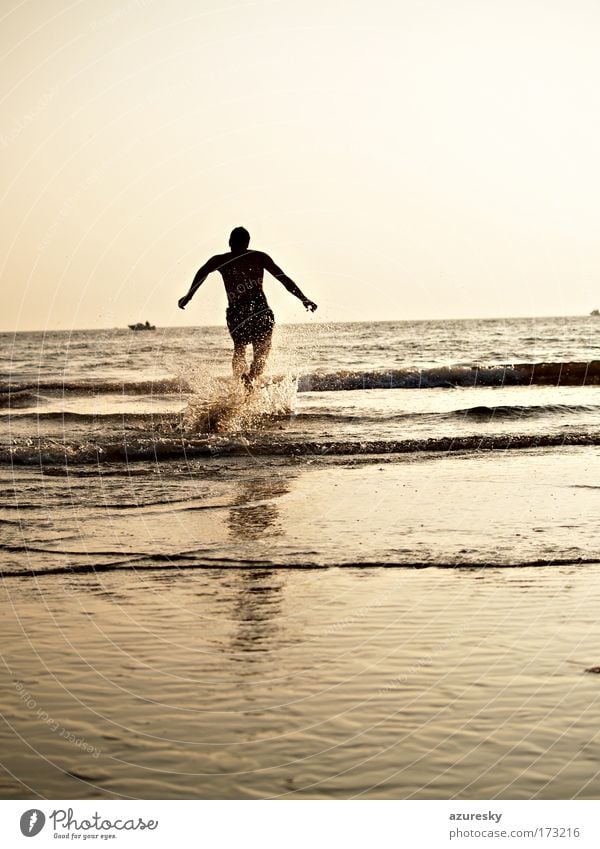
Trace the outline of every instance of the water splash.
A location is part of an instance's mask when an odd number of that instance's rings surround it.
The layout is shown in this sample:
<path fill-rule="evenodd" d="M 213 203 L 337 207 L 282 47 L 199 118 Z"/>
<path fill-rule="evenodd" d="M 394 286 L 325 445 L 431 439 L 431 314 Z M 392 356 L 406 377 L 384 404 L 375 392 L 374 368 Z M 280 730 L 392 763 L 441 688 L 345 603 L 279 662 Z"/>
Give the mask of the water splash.
<path fill-rule="evenodd" d="M 255 431 L 267 426 L 271 419 L 294 414 L 298 382 L 298 374 L 287 373 L 281 376 L 263 379 L 248 391 L 243 384 L 232 378 L 220 378 L 202 386 L 202 392 L 194 395 L 182 413 L 182 426 L 185 431 L 197 433 L 225 433 Z"/>

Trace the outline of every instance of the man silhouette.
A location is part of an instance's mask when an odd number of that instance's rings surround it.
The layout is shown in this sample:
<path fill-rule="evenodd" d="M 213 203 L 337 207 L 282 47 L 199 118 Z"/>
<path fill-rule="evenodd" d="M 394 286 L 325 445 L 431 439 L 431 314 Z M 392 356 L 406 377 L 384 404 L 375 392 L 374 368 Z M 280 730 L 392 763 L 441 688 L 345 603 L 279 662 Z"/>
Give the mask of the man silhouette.
<path fill-rule="evenodd" d="M 250 235 L 244 227 L 235 227 L 229 238 L 230 252 L 212 257 L 198 270 L 187 294 L 178 300 L 178 306 L 183 310 L 210 272 L 219 271 L 223 279 L 228 299 L 226 318 L 229 331 L 234 343 L 232 366 L 234 377 L 249 386 L 264 372 L 271 345 L 274 316 L 263 292 L 263 274 L 266 269 L 284 285 L 287 290 L 301 300 L 306 309 L 313 312 L 317 309 L 317 305 L 304 296 L 299 288 L 274 262 L 266 253 L 248 249 Z M 253 345 L 253 361 L 248 371 L 246 360 L 246 347 L 249 343 Z"/>

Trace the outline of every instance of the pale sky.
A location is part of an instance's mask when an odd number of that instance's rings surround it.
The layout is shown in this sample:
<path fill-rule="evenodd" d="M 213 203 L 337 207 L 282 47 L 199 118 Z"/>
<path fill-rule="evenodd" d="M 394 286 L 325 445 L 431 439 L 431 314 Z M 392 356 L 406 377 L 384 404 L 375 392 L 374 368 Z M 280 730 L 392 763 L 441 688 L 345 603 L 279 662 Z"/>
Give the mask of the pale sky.
<path fill-rule="evenodd" d="M 318 319 L 328 321 L 586 314 L 600 304 L 600 9 L 597 0 L 302 0 L 217 0 L 115 0 L 0 2 L 0 118 L 1 330 L 110 327 L 147 319 L 158 325 L 224 324 L 225 294 L 219 274 L 210 275 L 184 313 L 176 307 L 199 266 L 212 254 L 225 251 L 231 227 L 244 225 L 252 235 L 251 247 L 267 251 L 319 306 Z M 265 290 L 279 321 L 304 321 L 304 309 L 274 279 L 266 277 Z"/>

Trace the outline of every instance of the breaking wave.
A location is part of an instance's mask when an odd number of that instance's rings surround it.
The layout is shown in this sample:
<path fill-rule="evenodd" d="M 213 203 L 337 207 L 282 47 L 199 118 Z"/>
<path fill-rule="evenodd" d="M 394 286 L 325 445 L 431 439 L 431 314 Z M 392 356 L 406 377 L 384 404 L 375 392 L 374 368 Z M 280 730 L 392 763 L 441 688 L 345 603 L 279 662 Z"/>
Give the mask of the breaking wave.
<path fill-rule="evenodd" d="M 402 389 L 454 387 L 523 386 L 534 385 L 569 386 L 600 385 L 600 359 L 588 362 L 556 362 L 529 364 L 489 365 L 458 365 L 419 369 L 392 368 L 383 370 L 363 371 L 342 370 L 333 372 L 305 374 L 298 377 L 298 392 L 322 392 L 370 389 Z M 72 381 L 16 381 L 0 383 L 0 403 L 4 406 L 16 406 L 29 399 L 26 393 L 38 393 L 51 395 L 112 394 L 137 395 L 167 395 L 196 392 L 199 388 L 181 376 L 153 380 L 131 381 L 76 380 Z M 221 382 L 226 385 L 229 378 L 223 378 Z"/>
<path fill-rule="evenodd" d="M 428 369 L 396 369 L 360 372 L 341 371 L 335 373 L 306 375 L 299 380 L 299 391 L 309 391 L 320 392 L 341 390 L 382 389 L 465 387 L 478 387 L 545 385 L 578 386 L 600 384 L 600 361 L 586 362 L 546 363 L 491 366 L 478 365 L 437 367 Z"/>
<path fill-rule="evenodd" d="M 262 433 L 256 436 L 222 436 L 217 434 L 135 437 L 113 441 L 106 439 L 85 442 L 38 439 L 29 439 L 0 448 L 0 464 L 31 465 L 129 463 L 148 461 L 188 460 L 201 457 L 242 456 L 295 458 L 304 457 L 372 457 L 376 456 L 441 452 L 464 452 L 600 445 L 600 432 L 570 432 L 566 434 L 540 434 L 446 436 L 423 439 L 387 440 L 324 440 L 293 439 Z"/>

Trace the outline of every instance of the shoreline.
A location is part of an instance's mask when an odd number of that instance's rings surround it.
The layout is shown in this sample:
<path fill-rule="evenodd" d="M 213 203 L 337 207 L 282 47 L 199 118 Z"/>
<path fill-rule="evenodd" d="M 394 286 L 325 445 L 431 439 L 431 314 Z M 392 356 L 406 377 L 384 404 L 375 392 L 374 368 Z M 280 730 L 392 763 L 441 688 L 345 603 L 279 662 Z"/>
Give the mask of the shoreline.
<path fill-rule="evenodd" d="M 12 562 L 3 570 L 37 575 L 45 570 L 81 572 L 124 567 L 151 569 L 167 562 L 173 567 L 237 565 L 278 566 L 332 566 L 359 563 L 399 566 L 447 564 L 456 566 L 594 562 L 600 557 L 600 528 L 597 521 L 600 493 L 587 446 L 552 450 L 426 453 L 373 457 L 276 457 L 256 455 L 212 457 L 205 459 L 102 467 L 19 467 L 20 486 L 32 494 L 27 504 L 23 498 L 5 507 L 5 555 Z M 15 471 L 6 466 L 1 477 L 8 486 Z M 73 497 L 80 501 L 76 511 L 71 504 Z M 95 493 L 103 494 L 100 508 Z"/>

